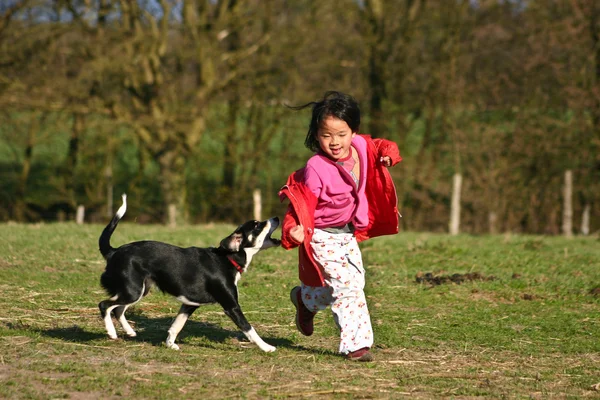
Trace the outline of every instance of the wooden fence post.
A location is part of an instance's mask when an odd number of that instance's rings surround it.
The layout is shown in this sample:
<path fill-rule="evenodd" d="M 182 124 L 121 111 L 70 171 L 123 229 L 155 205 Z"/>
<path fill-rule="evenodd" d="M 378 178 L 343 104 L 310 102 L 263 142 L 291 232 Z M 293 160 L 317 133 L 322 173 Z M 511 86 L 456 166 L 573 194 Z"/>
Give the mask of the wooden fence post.
<path fill-rule="evenodd" d="M 451 206 L 451 213 L 449 226 L 449 230 L 451 235 L 457 235 L 460 230 L 460 221 L 461 203 L 460 205 L 461 197 L 462 175 L 459 173 L 455 173 L 453 179 L 452 193 Z"/>
<path fill-rule="evenodd" d="M 567 237 L 572 237 L 573 234 L 572 229 L 573 225 L 572 190 L 573 179 L 572 174 L 572 170 L 565 171 L 564 179 L 563 202 L 563 212 L 562 227 L 563 235 Z"/>
<path fill-rule="evenodd" d="M 177 224 L 176 220 L 177 216 L 177 212 L 176 205 L 174 204 L 169 204 L 168 207 L 168 226 L 174 228 Z"/>
<path fill-rule="evenodd" d="M 590 221 L 591 207 L 589 203 L 585 204 L 584 209 L 582 214 L 581 227 L 581 233 L 586 236 L 589 235 L 590 227 Z"/>
<path fill-rule="evenodd" d="M 260 221 L 263 219 L 261 217 L 262 211 L 261 190 L 256 188 L 253 192 L 254 215 L 254 219 Z"/>
<path fill-rule="evenodd" d="M 490 211 L 488 215 L 489 231 L 490 234 L 497 234 L 497 215 L 495 211 Z"/>
<path fill-rule="evenodd" d="M 85 209 L 83 205 L 79 205 L 77 208 L 76 215 L 76 224 L 80 225 L 84 223 Z"/>

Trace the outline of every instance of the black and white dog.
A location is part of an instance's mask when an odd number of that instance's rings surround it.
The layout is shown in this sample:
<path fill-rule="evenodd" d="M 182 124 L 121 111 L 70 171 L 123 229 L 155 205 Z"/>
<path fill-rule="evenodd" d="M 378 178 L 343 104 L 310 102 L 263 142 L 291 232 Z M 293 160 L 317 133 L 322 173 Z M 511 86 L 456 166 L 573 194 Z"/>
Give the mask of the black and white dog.
<path fill-rule="evenodd" d="M 129 306 L 136 303 L 148 293 L 153 284 L 163 291 L 176 297 L 182 304 L 178 314 L 168 331 L 166 346 L 178 350 L 175 340 L 188 318 L 201 304 L 218 303 L 223 307 L 224 311 L 243 332 L 247 338 L 265 352 L 275 352 L 275 347 L 265 343 L 246 319 L 239 305 L 237 285 L 242 273 L 246 271 L 254 255 L 264 249 L 280 245 L 280 241 L 270 237 L 279 224 L 279 219 L 275 217 L 262 222 L 256 221 L 249 221 L 240 226 L 229 236 L 222 240 L 218 248 L 182 248 L 156 241 L 140 241 L 127 244 L 115 249 L 110 244 L 110 238 L 126 210 L 126 195 L 123 194 L 123 203 L 111 221 L 103 231 L 99 239 L 99 248 L 107 263 L 105 271 L 101 276 L 101 284 L 112 298 L 99 302 L 99 308 L 109 337 L 113 339 L 118 338 L 111 316 L 112 312 L 129 337 L 135 337 L 136 333 L 126 320 L 124 313 Z"/>

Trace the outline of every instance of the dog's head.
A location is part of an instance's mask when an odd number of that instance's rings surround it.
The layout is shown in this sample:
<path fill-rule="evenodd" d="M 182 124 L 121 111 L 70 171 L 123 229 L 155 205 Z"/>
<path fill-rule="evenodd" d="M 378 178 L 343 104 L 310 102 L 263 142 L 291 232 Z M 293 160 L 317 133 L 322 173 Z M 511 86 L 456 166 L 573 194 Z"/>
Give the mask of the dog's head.
<path fill-rule="evenodd" d="M 221 241 L 220 246 L 225 249 L 231 252 L 237 252 L 241 250 L 251 251 L 254 250 L 254 253 L 267 248 L 279 246 L 282 242 L 277 239 L 271 238 L 271 234 L 276 230 L 279 225 L 279 220 L 276 216 L 264 221 L 249 221 L 241 225 L 229 236 Z"/>

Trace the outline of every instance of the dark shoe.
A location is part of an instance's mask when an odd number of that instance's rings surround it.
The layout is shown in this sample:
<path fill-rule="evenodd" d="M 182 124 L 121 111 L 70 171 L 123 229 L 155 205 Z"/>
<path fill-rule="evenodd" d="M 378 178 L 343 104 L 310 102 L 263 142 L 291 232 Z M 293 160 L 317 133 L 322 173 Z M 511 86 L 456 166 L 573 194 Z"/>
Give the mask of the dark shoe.
<path fill-rule="evenodd" d="M 291 290 L 290 294 L 290 298 L 296 309 L 296 317 L 295 319 L 297 328 L 303 335 L 308 336 L 312 336 L 314 329 L 313 320 L 316 313 L 311 312 L 304 304 L 301 297 L 301 289 L 298 285 Z"/>
<path fill-rule="evenodd" d="M 368 362 L 370 362 L 374 360 L 374 359 L 373 355 L 369 352 L 369 348 L 364 348 L 351 352 L 346 355 L 346 358 L 351 361 Z"/>

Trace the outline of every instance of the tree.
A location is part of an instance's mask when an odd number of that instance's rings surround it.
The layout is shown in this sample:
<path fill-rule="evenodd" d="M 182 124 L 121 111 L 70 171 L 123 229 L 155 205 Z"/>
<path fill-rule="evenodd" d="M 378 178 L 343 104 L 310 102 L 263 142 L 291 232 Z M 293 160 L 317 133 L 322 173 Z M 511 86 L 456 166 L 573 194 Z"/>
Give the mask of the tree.
<path fill-rule="evenodd" d="M 420 19 L 425 9 L 425 0 L 417 0 L 390 1 L 382 0 L 366 0 L 362 6 L 360 17 L 362 28 L 361 32 L 366 46 L 368 63 L 367 72 L 367 80 L 370 93 L 369 106 L 370 119 L 369 126 L 369 131 L 374 137 L 385 136 L 388 131 L 388 126 L 386 122 L 391 116 L 391 112 L 386 114 L 385 109 L 386 102 L 393 99 L 395 104 L 400 108 L 400 116 L 395 119 L 399 127 L 400 147 L 409 128 L 407 124 L 409 111 L 416 108 L 404 94 L 405 80 L 409 80 L 410 69 L 414 64 L 408 59 L 409 49 L 413 44 L 413 38 Z"/>

